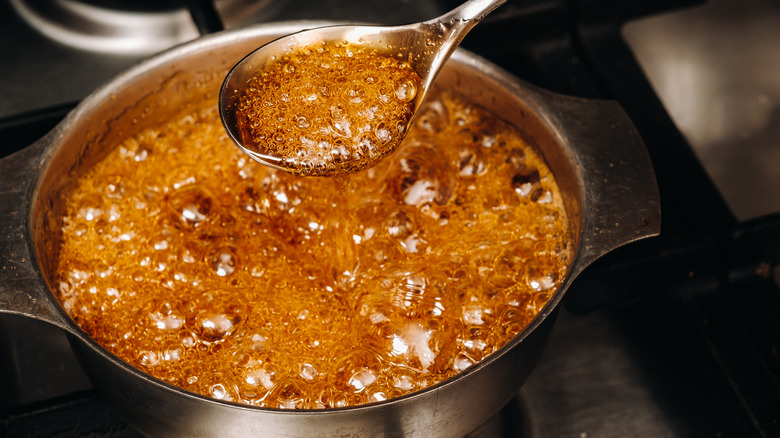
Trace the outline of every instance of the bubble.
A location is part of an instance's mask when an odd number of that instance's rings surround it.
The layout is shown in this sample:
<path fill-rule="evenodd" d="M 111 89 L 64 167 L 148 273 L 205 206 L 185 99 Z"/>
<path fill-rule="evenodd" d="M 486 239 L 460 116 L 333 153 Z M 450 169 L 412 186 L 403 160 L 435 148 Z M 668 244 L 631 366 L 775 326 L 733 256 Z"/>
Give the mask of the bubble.
<path fill-rule="evenodd" d="M 391 130 L 387 128 L 386 123 L 379 123 L 374 130 L 374 134 L 377 140 L 382 144 L 388 144 L 393 138 Z"/>
<path fill-rule="evenodd" d="M 254 333 L 248 337 L 252 351 L 258 352 L 263 350 L 268 340 L 268 334 Z"/>
<path fill-rule="evenodd" d="M 416 97 L 417 93 L 417 85 L 415 81 L 411 79 L 403 79 L 395 83 L 395 95 L 397 99 L 403 102 L 410 102 Z"/>
<path fill-rule="evenodd" d="M 95 221 L 103 216 L 104 203 L 100 197 L 93 196 L 89 196 L 80 201 L 80 207 L 77 213 L 77 217 L 86 221 Z"/>
<path fill-rule="evenodd" d="M 438 272 L 410 272 L 401 270 L 395 272 L 391 272 L 367 285 L 368 292 L 360 297 L 356 305 L 360 315 L 372 322 L 375 343 L 374 347 L 385 359 L 394 363 L 422 370 L 430 370 L 448 363 L 456 333 L 460 328 L 456 325 L 459 309 L 452 293 L 442 288 L 444 278 L 440 278 Z"/>
<path fill-rule="evenodd" d="M 449 161 L 441 151 L 429 144 L 411 141 L 406 143 L 396 154 L 397 158 L 391 163 L 385 177 L 392 196 L 403 204 L 420 206 L 432 202 L 441 205 L 445 205 L 453 194 L 457 180 L 457 176 Z"/>
<path fill-rule="evenodd" d="M 542 187 L 539 187 L 531 193 L 530 199 L 534 202 L 541 204 L 550 204 L 553 200 L 551 191 L 548 190 Z"/>
<path fill-rule="evenodd" d="M 306 397 L 305 384 L 297 381 L 285 381 L 276 385 L 267 398 L 275 401 L 275 406 L 268 406 L 286 409 L 302 409 L 306 408 Z"/>
<path fill-rule="evenodd" d="M 418 234 L 415 234 L 408 237 L 400 242 L 405 251 L 412 254 L 420 254 L 425 253 L 428 248 L 427 241 Z"/>
<path fill-rule="evenodd" d="M 358 140 L 356 153 L 366 157 L 371 157 L 375 155 L 378 151 L 376 138 L 370 133 L 364 133 Z"/>
<path fill-rule="evenodd" d="M 428 370 L 431 366 L 436 358 L 437 352 L 432 348 L 431 341 L 435 331 L 426 328 L 418 323 L 408 323 L 402 329 L 400 333 L 392 336 L 392 341 L 393 349 L 390 354 L 397 357 L 405 357 L 405 364 L 411 366 L 424 370 Z"/>
<path fill-rule="evenodd" d="M 418 378 L 417 373 L 411 369 L 403 367 L 398 367 L 394 372 L 392 376 L 392 383 L 393 387 L 405 392 L 414 390 L 417 386 Z"/>
<path fill-rule="evenodd" d="M 404 254 L 402 247 L 399 246 L 397 240 L 386 237 L 376 237 L 362 244 L 363 248 L 364 260 L 360 263 L 370 263 L 378 267 L 382 267 L 386 264 L 403 258 Z"/>
<path fill-rule="evenodd" d="M 212 198 L 208 192 L 199 186 L 193 185 L 187 185 L 179 189 L 172 194 L 168 200 L 168 204 L 180 221 L 186 225 L 191 226 L 197 226 L 208 218 L 212 210 L 213 204 Z"/>
<path fill-rule="evenodd" d="M 455 371 L 460 372 L 464 371 L 476 363 L 476 361 L 468 356 L 467 354 L 463 353 L 458 353 L 453 361 L 453 367 Z"/>
<path fill-rule="evenodd" d="M 237 266 L 238 260 L 235 247 L 228 244 L 223 244 L 213 249 L 210 254 L 209 259 L 209 265 L 213 272 L 222 277 L 228 276 L 234 273 Z"/>
<path fill-rule="evenodd" d="M 91 270 L 88 264 L 84 262 L 78 260 L 74 260 L 70 265 L 65 278 L 72 285 L 78 285 L 84 282 L 91 274 L 90 272 Z"/>
<path fill-rule="evenodd" d="M 75 236 L 80 237 L 84 236 L 88 231 L 89 229 L 85 224 L 81 223 L 79 223 L 74 227 L 73 231 Z"/>
<path fill-rule="evenodd" d="M 248 295 L 249 291 L 240 288 L 236 288 L 232 291 L 220 289 L 208 289 L 200 291 L 182 303 L 187 327 L 191 329 L 202 342 L 217 342 L 225 339 L 241 326 L 245 319 L 248 311 L 246 303 L 242 301 L 241 297 Z"/>
<path fill-rule="evenodd" d="M 366 91 L 362 87 L 354 86 L 348 90 L 347 95 L 349 102 L 354 104 L 358 104 L 362 103 L 366 96 Z"/>
<path fill-rule="evenodd" d="M 480 141 L 481 146 L 487 148 L 491 148 L 495 145 L 497 141 L 497 137 L 495 135 L 491 134 L 487 134 L 482 137 L 481 143 Z"/>
<path fill-rule="evenodd" d="M 151 150 L 144 146 L 139 146 L 134 153 L 133 158 L 134 161 L 139 162 L 145 161 L 149 156 L 151 154 Z"/>
<path fill-rule="evenodd" d="M 164 314 L 158 311 L 159 312 L 153 312 L 149 314 L 150 319 L 156 328 L 163 330 L 177 330 L 183 326 L 185 322 L 183 317 L 179 314 L 173 313 Z"/>
<path fill-rule="evenodd" d="M 318 95 L 324 98 L 329 98 L 330 94 L 330 87 L 327 85 L 319 85 L 317 89 Z"/>
<path fill-rule="evenodd" d="M 146 367 L 152 367 L 157 365 L 160 361 L 160 356 L 156 351 L 141 350 L 138 355 L 137 360 L 140 365 Z"/>
<path fill-rule="evenodd" d="M 390 274 L 381 280 L 381 284 L 385 289 L 380 292 L 385 297 L 378 297 L 380 304 L 383 300 L 393 307 L 393 313 L 412 319 L 419 319 L 426 320 L 426 325 L 437 328 L 442 316 L 446 313 L 454 312 L 457 306 L 452 297 L 444 287 L 445 283 L 444 275 L 432 269 L 425 271 L 412 272 L 401 270 Z"/>
<path fill-rule="evenodd" d="M 193 264 L 203 259 L 203 250 L 200 244 L 191 240 L 183 241 L 179 246 L 178 257 L 183 263 L 188 264 Z"/>
<path fill-rule="evenodd" d="M 551 289 L 556 286 L 556 281 L 557 277 L 552 273 L 544 273 L 539 275 L 533 275 L 529 278 L 528 283 L 531 287 L 533 289 L 537 291 L 546 291 Z"/>
<path fill-rule="evenodd" d="M 337 135 L 345 137 L 352 137 L 351 124 L 349 120 L 345 118 L 340 119 L 334 119 L 330 127 L 333 132 Z"/>
<path fill-rule="evenodd" d="M 378 402 L 386 400 L 392 396 L 388 394 L 388 391 L 384 388 L 370 388 L 366 391 L 365 398 L 369 403 Z"/>
<path fill-rule="evenodd" d="M 299 373 L 298 371 L 299 376 L 305 380 L 310 381 L 314 379 L 319 373 L 316 367 L 309 363 L 301 363 L 298 367 Z"/>
<path fill-rule="evenodd" d="M 108 222 L 102 217 L 101 217 L 96 220 L 94 224 L 94 228 L 95 232 L 99 234 L 103 234 L 105 232 L 107 225 L 108 227 Z"/>
<path fill-rule="evenodd" d="M 408 238 L 415 230 L 415 224 L 405 212 L 401 211 L 392 212 L 385 222 L 385 227 L 389 235 L 394 238 L 402 240 Z"/>
<path fill-rule="evenodd" d="M 420 110 L 420 112 L 417 116 L 417 120 L 416 124 L 427 131 L 437 133 L 441 132 L 449 126 L 450 122 L 448 109 L 440 99 L 430 99 Z"/>
<path fill-rule="evenodd" d="M 511 186 L 514 191 L 522 197 L 526 197 L 532 194 L 533 191 L 537 188 L 540 183 L 540 176 L 538 170 L 535 169 L 521 168 L 515 174 L 512 179 Z"/>
<path fill-rule="evenodd" d="M 225 385 L 221 383 L 218 383 L 213 385 L 209 388 L 209 392 L 212 397 L 219 400 L 232 400 L 228 391 Z"/>
<path fill-rule="evenodd" d="M 335 408 L 346 407 L 349 403 L 346 394 L 333 388 L 327 384 L 316 385 L 316 389 L 312 391 L 318 395 L 316 402 L 319 406 L 327 408 Z"/>
<path fill-rule="evenodd" d="M 363 390 L 375 382 L 377 378 L 376 372 L 366 367 L 362 367 L 356 371 L 351 376 L 348 381 L 348 385 L 353 388 L 354 392 L 359 392 Z"/>
<path fill-rule="evenodd" d="M 275 365 L 271 364 L 262 364 L 261 366 L 249 370 L 245 377 L 245 382 L 250 385 L 267 389 L 265 390 L 270 390 L 275 386 L 278 375 L 278 371 Z"/>
<path fill-rule="evenodd" d="M 448 224 L 449 222 L 450 217 L 450 213 L 446 211 L 442 211 L 439 215 L 439 218 L 438 222 L 440 226 L 444 226 Z"/>
<path fill-rule="evenodd" d="M 532 260 L 534 256 L 534 249 L 535 242 L 531 239 L 524 238 L 514 240 L 506 244 L 494 261 L 492 267 L 491 275 L 489 280 L 491 284 L 497 287 L 504 288 L 509 287 L 521 280 L 525 273 L 528 265 Z"/>
<path fill-rule="evenodd" d="M 346 118 L 344 117 L 348 114 L 347 113 L 344 108 L 340 105 L 336 105 L 329 107 L 329 112 L 332 119 L 336 120 Z"/>
<path fill-rule="evenodd" d="M 469 177 L 480 176 L 486 174 L 489 166 L 486 158 L 482 153 L 473 151 L 469 149 L 465 149 L 460 152 L 460 175 Z"/>
<path fill-rule="evenodd" d="M 362 121 L 366 123 L 370 123 L 378 118 L 382 118 L 383 114 L 380 109 L 377 105 L 367 105 L 362 107 L 362 111 L 358 112 L 358 116 Z M 372 125 L 366 124 L 363 129 L 370 130 Z"/>
<path fill-rule="evenodd" d="M 337 163 L 348 161 L 350 157 L 350 153 L 348 149 L 339 142 L 330 152 L 332 162 Z"/>
<path fill-rule="evenodd" d="M 462 344 L 462 350 L 467 353 L 476 360 L 480 360 L 490 353 L 488 340 L 490 332 L 487 328 L 471 326 L 464 329 L 460 340 Z"/>
<path fill-rule="evenodd" d="M 362 391 L 365 387 L 373 383 L 381 372 L 382 366 L 378 357 L 373 353 L 365 349 L 357 349 L 349 354 L 335 365 L 332 370 L 335 388 L 350 393 Z"/>
<path fill-rule="evenodd" d="M 223 313 L 216 313 L 209 311 L 203 311 L 196 316 L 195 325 L 199 338 L 209 342 L 214 342 L 219 341 L 226 337 L 230 331 L 234 328 L 234 319 Z"/>
<path fill-rule="evenodd" d="M 407 128 L 407 122 L 405 121 L 400 121 L 396 123 L 396 130 L 399 135 L 403 135 L 406 132 Z"/>
<path fill-rule="evenodd" d="M 163 348 L 161 356 L 162 360 L 166 362 L 175 362 L 180 360 L 184 355 L 184 351 L 180 343 L 175 343 L 171 342 L 166 344 Z"/>
<path fill-rule="evenodd" d="M 179 337 L 181 344 L 187 348 L 191 348 L 197 345 L 198 341 L 194 334 L 188 330 L 184 330 L 179 333 Z"/>
<path fill-rule="evenodd" d="M 98 259 L 90 261 L 90 265 L 94 268 L 92 270 L 95 275 L 101 278 L 105 278 L 113 272 L 113 268 L 107 264 Z"/>
<path fill-rule="evenodd" d="M 238 393 L 241 398 L 245 401 L 251 404 L 257 404 L 261 402 L 263 398 L 267 395 L 268 391 L 265 387 L 249 384 L 243 383 L 238 385 Z"/>
<path fill-rule="evenodd" d="M 481 305 L 475 303 L 463 307 L 462 315 L 463 323 L 470 325 L 482 325 L 486 323 L 483 318 L 484 310 Z"/>
<path fill-rule="evenodd" d="M 106 181 L 104 191 L 107 197 L 111 199 L 122 199 L 125 193 L 125 188 L 121 176 L 116 175 L 108 177 Z"/>
<path fill-rule="evenodd" d="M 507 151 L 505 161 L 507 163 L 514 168 L 518 168 L 521 166 L 525 166 L 526 159 L 526 155 L 524 149 L 514 147 Z"/>
<path fill-rule="evenodd" d="M 299 116 L 296 118 L 296 122 L 298 127 L 303 129 L 308 128 L 310 127 L 310 123 L 308 119 L 304 116 Z"/>

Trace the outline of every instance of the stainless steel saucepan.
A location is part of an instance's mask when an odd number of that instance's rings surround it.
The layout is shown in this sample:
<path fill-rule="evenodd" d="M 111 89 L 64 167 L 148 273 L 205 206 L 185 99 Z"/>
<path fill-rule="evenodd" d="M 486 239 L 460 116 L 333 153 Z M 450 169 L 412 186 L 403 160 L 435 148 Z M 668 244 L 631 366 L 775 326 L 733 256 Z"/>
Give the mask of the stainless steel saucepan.
<path fill-rule="evenodd" d="M 575 252 L 567 277 L 538 317 L 512 341 L 495 354 L 450 380 L 405 396 L 358 407 L 302 411 L 257 408 L 219 401 L 191 393 L 157 380 L 125 364 L 89 338 L 65 313 L 52 293 L 63 206 L 63 195 L 72 181 L 122 139 L 201 104 L 204 99 L 215 99 L 226 71 L 251 50 L 275 38 L 305 28 L 332 23 L 290 22 L 263 25 L 215 34 L 170 50 L 137 65 L 90 95 L 51 132 L 31 146 L 0 161 L 0 312 L 15 313 L 46 321 L 67 331 L 75 352 L 95 387 L 135 429 L 148 436 L 365 437 L 369 436 L 454 437 L 467 435 L 497 413 L 511 398 L 534 367 L 554 323 L 556 306 L 575 277 L 597 258 L 623 244 L 659 233 L 659 198 L 652 167 L 641 140 L 627 116 L 615 102 L 585 100 L 557 95 L 526 84 L 477 56 L 458 49 L 437 80 L 439 86 L 451 88 L 518 127 L 547 160 L 564 194 Z"/>

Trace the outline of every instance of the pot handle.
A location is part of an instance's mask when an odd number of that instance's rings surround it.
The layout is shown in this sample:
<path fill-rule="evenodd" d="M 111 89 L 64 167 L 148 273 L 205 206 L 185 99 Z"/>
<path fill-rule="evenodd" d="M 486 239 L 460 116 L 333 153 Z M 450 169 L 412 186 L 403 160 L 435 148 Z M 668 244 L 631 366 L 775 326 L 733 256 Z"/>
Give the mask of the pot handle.
<path fill-rule="evenodd" d="M 32 255 L 28 242 L 30 237 L 28 223 L 33 186 L 37 179 L 43 156 L 50 134 L 32 145 L 0 160 L 0 313 L 16 314 L 45 321 L 69 331 L 73 329 L 52 298 Z"/>
<path fill-rule="evenodd" d="M 640 136 L 629 117 L 617 102 L 612 101 L 584 99 L 554 94 L 553 103 L 555 109 L 552 121 L 571 145 L 570 152 L 576 161 L 584 186 L 582 195 L 586 212 L 582 210 L 581 249 L 573 267 L 575 275 L 606 253 L 631 242 L 660 234 L 661 225 L 660 197 L 651 159 Z"/>

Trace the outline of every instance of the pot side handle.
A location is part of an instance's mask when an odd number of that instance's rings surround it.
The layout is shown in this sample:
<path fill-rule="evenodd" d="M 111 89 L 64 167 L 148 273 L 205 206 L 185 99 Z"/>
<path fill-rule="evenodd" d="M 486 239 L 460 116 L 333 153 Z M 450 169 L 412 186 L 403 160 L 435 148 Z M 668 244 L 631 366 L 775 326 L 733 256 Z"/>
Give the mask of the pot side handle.
<path fill-rule="evenodd" d="M 37 178 L 47 140 L 52 133 L 32 145 L 0 160 L 0 313 L 16 314 L 45 321 L 67 330 L 72 330 L 63 316 L 49 295 L 47 288 L 30 250 L 28 225 L 32 188 Z"/>
<path fill-rule="evenodd" d="M 611 101 L 585 99 L 555 95 L 555 113 L 559 129 L 570 142 L 584 186 L 582 221 L 580 252 L 573 268 L 576 274 L 606 253 L 631 242 L 660 234 L 661 224 L 660 197 L 651 159 L 640 136 L 629 117 L 617 102 Z"/>

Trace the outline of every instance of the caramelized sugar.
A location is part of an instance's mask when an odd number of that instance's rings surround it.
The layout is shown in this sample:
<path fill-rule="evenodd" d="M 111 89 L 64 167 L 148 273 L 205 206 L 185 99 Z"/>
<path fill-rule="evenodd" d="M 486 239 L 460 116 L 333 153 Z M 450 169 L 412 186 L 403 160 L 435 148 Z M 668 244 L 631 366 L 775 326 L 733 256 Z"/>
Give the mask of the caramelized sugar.
<path fill-rule="evenodd" d="M 361 46 L 324 43 L 315 47 L 305 48 L 278 59 L 250 80 L 240 97 L 237 112 L 238 128 L 245 146 L 269 162 L 300 175 L 330 175 L 349 174 L 374 165 L 399 145 L 410 123 L 421 81 L 419 76 L 408 63 Z"/>
<path fill-rule="evenodd" d="M 559 190 L 548 168 L 512 127 L 448 94 L 433 94 L 398 152 L 371 169 L 352 175 L 350 184 L 340 196 L 330 179 L 297 177 L 259 165 L 229 144 L 215 108 L 208 107 L 126 140 L 78 181 L 68 199 L 58 269 L 59 297 L 68 313 L 96 341 L 133 366 L 174 385 L 215 398 L 260 406 L 291 408 L 340 407 L 378 401 L 415 391 L 451 377 L 487 357 L 520 332 L 537 314 L 563 278 L 570 256 L 568 225 Z M 354 266 L 343 267 L 342 233 L 348 229 Z M 349 202 L 349 227 L 343 225 L 342 195 Z"/>

